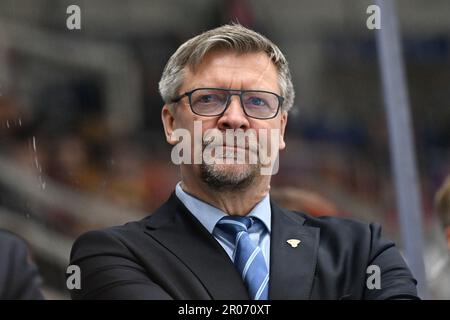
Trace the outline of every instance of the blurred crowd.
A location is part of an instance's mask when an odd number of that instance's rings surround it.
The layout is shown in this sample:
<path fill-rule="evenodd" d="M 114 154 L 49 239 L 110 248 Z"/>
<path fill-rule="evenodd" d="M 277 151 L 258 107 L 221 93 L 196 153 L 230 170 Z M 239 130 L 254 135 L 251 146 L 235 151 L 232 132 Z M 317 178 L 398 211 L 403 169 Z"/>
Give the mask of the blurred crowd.
<path fill-rule="evenodd" d="M 156 152 L 159 142 L 152 136 L 117 137 L 108 132 L 104 119 L 97 114 L 82 114 L 75 110 L 71 116 L 66 114 L 67 122 L 63 124 L 61 119 L 51 127 L 46 125 L 52 115 L 46 114 L 44 120 L 38 116 L 34 118 L 27 114 L 14 97 L 4 95 L 0 100 L 0 148 L 2 157 L 30 174 L 38 177 L 43 190 L 50 183 L 65 187 L 74 191 L 90 195 L 138 212 L 150 212 L 166 199 L 177 180 L 177 172 L 170 165 L 170 152 Z M 76 227 L 77 223 L 72 217 L 59 210 L 49 210 L 38 217 L 44 219 L 47 226 L 74 236 L 83 230 Z M 0 205 L 6 205 L 20 211 L 27 211 L 19 196 L 10 190 L 0 195 Z M 59 110 L 53 117 L 62 116 Z M 1 184 L 0 188 L 5 189 Z"/>

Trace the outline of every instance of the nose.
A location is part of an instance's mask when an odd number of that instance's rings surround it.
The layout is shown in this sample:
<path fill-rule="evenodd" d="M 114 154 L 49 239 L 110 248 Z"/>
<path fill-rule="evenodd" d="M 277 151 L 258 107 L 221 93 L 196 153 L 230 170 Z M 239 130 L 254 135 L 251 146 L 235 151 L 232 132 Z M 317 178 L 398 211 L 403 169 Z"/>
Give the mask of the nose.
<path fill-rule="evenodd" d="M 218 128 L 222 130 L 231 129 L 241 129 L 245 130 L 249 128 L 250 124 L 247 117 L 244 112 L 241 106 L 240 98 L 236 95 L 232 95 L 228 106 L 226 110 L 218 120 Z"/>

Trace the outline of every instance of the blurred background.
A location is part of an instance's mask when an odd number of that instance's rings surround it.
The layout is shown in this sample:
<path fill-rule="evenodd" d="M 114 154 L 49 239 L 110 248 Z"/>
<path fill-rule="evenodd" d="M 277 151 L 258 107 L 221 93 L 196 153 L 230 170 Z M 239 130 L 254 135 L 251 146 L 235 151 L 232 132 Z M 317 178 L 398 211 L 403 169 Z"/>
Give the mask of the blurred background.
<path fill-rule="evenodd" d="M 165 62 L 180 44 L 198 33 L 231 21 L 237 21 L 262 33 L 279 45 L 289 60 L 297 97 L 287 128 L 287 148 L 281 155 L 279 172 L 273 179 L 273 197 L 286 206 L 316 215 L 337 215 L 382 223 L 386 236 L 395 240 L 402 250 L 389 150 L 389 142 L 374 32 L 366 27 L 367 7 L 374 2 L 357 0 L 250 0 L 246 1 L 216 0 L 85 0 L 0 0 L 0 227 L 12 231 L 26 239 L 44 280 L 44 293 L 47 299 L 66 299 L 65 273 L 73 240 L 85 231 L 120 224 L 146 216 L 165 201 L 179 179 L 178 168 L 171 163 L 169 146 L 165 142 L 160 117 L 162 102 L 158 92 L 158 84 Z M 450 171 L 450 2 L 446 0 L 398 0 L 397 6 L 409 92 L 426 240 L 425 261 L 430 285 L 433 280 L 433 260 L 447 254 L 443 233 L 433 209 L 434 194 Z M 66 27 L 67 7 L 73 3 L 81 8 L 81 30 L 70 30 Z"/>

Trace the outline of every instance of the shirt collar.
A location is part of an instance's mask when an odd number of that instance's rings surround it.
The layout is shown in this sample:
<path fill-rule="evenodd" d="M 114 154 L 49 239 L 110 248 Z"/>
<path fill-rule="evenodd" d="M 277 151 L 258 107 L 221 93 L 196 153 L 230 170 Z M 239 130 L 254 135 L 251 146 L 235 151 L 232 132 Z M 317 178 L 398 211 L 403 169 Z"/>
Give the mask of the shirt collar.
<path fill-rule="evenodd" d="M 217 208 L 185 192 L 181 187 L 181 181 L 176 185 L 175 194 L 187 208 L 202 224 L 212 235 L 215 226 L 220 219 L 228 214 Z M 259 202 L 258 202 L 248 215 L 255 217 L 262 221 L 269 233 L 271 232 L 271 216 L 270 195 L 268 194 Z"/>

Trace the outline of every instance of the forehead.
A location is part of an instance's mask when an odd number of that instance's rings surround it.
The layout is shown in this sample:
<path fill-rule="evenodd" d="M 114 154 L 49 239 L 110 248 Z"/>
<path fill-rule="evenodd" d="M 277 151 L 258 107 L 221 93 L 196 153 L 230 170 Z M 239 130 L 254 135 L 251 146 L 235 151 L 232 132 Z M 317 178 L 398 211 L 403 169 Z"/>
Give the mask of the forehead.
<path fill-rule="evenodd" d="M 276 66 L 265 52 L 238 53 L 233 51 L 225 50 L 217 50 L 207 53 L 200 62 L 194 67 L 186 67 L 185 74 L 184 89 L 192 89 L 200 87 L 219 87 L 239 89 L 257 89 L 278 91 L 278 74 Z"/>

